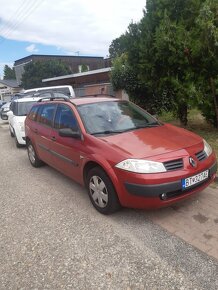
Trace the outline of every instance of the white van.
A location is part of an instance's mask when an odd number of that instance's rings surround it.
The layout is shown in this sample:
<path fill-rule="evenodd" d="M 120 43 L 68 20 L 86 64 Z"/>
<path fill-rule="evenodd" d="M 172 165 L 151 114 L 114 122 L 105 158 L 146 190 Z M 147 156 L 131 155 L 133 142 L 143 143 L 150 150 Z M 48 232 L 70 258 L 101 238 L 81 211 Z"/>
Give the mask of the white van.
<path fill-rule="evenodd" d="M 60 85 L 62 86 L 57 86 L 45 87 L 35 88 L 24 90 L 24 93 L 30 93 L 41 92 L 45 90 L 49 90 L 61 92 L 67 95 L 71 98 L 74 98 L 75 97 L 75 93 L 73 87 L 69 85 Z"/>

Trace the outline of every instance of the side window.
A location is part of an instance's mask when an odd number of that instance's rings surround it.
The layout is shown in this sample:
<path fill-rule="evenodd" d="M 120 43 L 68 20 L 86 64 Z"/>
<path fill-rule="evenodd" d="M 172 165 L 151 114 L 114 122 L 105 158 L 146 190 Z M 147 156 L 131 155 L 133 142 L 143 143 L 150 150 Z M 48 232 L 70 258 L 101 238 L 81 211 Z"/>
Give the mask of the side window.
<path fill-rule="evenodd" d="M 56 105 L 54 104 L 48 104 L 44 105 L 41 105 L 39 109 L 38 116 L 37 120 L 38 122 L 51 127 L 53 122 L 55 110 L 56 109 Z"/>
<path fill-rule="evenodd" d="M 66 93 L 58 92 L 54 92 L 54 97 L 59 98 L 66 97 L 64 98 L 69 98 L 69 95 L 64 94 Z"/>
<path fill-rule="evenodd" d="M 33 106 L 30 111 L 29 116 L 28 114 L 29 119 L 32 119 L 30 120 L 35 121 L 37 117 L 37 114 L 38 106 Z"/>
<path fill-rule="evenodd" d="M 74 130 L 78 130 L 78 126 L 77 121 L 72 110 L 69 106 L 65 105 L 59 105 L 56 112 L 55 121 L 54 127 L 57 129 L 68 128 L 70 128 Z"/>
<path fill-rule="evenodd" d="M 52 97 L 51 93 L 40 93 L 38 97 L 43 98 L 51 98 Z"/>
<path fill-rule="evenodd" d="M 14 115 L 15 109 L 15 102 L 12 101 L 10 105 L 10 109 L 13 113 Z"/>

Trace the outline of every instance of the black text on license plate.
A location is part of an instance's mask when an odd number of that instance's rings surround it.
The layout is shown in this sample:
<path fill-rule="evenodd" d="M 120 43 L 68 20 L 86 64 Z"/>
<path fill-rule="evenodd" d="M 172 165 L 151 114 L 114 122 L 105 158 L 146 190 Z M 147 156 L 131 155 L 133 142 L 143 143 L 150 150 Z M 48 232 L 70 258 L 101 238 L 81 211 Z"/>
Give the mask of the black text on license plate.
<path fill-rule="evenodd" d="M 185 179 L 182 179 L 182 188 L 185 189 L 189 187 L 199 183 L 204 180 L 208 178 L 209 174 L 209 170 L 207 170 L 198 174 Z"/>

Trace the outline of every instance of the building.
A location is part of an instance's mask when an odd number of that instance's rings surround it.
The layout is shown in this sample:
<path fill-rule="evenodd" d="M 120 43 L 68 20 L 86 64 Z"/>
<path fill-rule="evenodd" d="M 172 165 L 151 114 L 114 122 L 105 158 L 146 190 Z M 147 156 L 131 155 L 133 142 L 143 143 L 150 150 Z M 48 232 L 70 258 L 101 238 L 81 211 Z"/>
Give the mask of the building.
<path fill-rule="evenodd" d="M 13 95 L 22 91 L 22 88 L 20 88 L 16 80 L 12 79 L 10 80 L 0 80 L 0 100 L 5 101 L 10 101 L 12 95 Z"/>
<path fill-rule="evenodd" d="M 129 97 L 124 90 L 114 91 L 110 82 L 110 77 L 111 67 L 107 67 L 102 69 L 92 70 L 88 71 L 79 73 L 44 79 L 42 81 L 46 86 L 67 85 L 72 85 L 74 89 L 76 96 L 81 96 L 97 94 L 106 94 L 113 95 L 121 99 L 129 99 Z"/>
<path fill-rule="evenodd" d="M 26 57 L 25 57 L 15 61 L 14 65 L 15 73 L 18 84 L 22 84 L 21 83 L 22 74 L 24 73 L 26 64 L 32 62 L 41 61 L 56 60 L 61 61 L 67 64 L 70 69 L 72 73 L 78 73 L 85 70 L 89 71 L 90 70 L 94 70 L 102 68 L 109 64 L 108 59 L 106 62 L 103 57 L 85 56 L 74 56 L 52 55 L 31 55 Z"/>

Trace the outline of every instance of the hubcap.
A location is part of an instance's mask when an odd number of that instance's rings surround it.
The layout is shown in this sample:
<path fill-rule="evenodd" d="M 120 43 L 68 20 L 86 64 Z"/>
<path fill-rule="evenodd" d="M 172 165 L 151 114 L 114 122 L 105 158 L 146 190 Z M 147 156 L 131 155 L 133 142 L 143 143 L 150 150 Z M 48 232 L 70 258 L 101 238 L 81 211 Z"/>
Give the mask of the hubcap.
<path fill-rule="evenodd" d="M 32 164 L 33 163 L 34 165 L 35 161 L 35 152 L 33 146 L 30 144 L 28 147 L 28 152 L 29 158 Z"/>
<path fill-rule="evenodd" d="M 89 187 L 90 193 L 93 200 L 98 207 L 103 208 L 107 206 L 108 200 L 108 194 L 106 186 L 102 179 L 98 176 L 92 176 L 91 180 L 90 178 Z"/>

